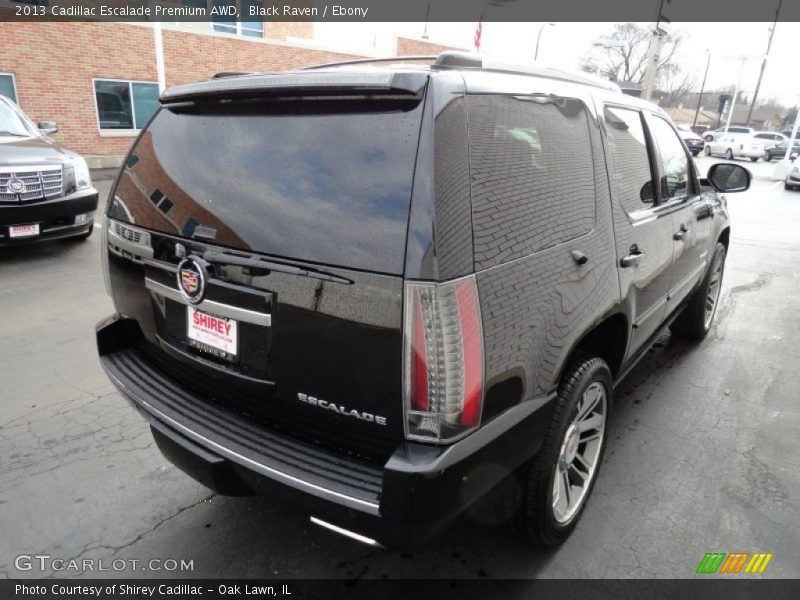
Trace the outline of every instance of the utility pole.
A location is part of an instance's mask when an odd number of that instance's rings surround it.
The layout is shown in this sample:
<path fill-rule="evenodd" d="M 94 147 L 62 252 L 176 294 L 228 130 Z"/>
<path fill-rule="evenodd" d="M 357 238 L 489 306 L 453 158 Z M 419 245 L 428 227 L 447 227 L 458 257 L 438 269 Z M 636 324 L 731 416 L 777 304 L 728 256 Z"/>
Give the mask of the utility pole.
<path fill-rule="evenodd" d="M 755 106 L 764 72 L 771 46 L 774 34 L 777 24 L 782 6 L 783 0 L 778 0 L 778 3 L 774 20 L 773 25 L 770 31 L 766 53 L 763 60 L 751 104 L 748 112 L 746 124 L 749 128 L 753 111 Z"/>
<path fill-rule="evenodd" d="M 741 66 L 739 75 L 733 97 L 724 132 L 727 133 L 730 125 L 735 108 L 738 95 L 741 85 L 742 78 L 745 65 L 748 57 L 744 56 L 741 59 Z"/>
<path fill-rule="evenodd" d="M 699 110 L 701 106 L 702 96 L 704 91 L 708 70 L 709 70 L 711 54 L 710 49 L 706 49 L 707 57 L 707 63 L 702 83 L 700 92 L 698 96 L 698 100 L 692 127 L 696 127 Z"/>
<path fill-rule="evenodd" d="M 643 88 L 640 96 L 645 100 L 650 101 L 655 83 L 660 55 L 661 45 L 666 32 L 659 26 L 662 21 L 669 24 L 669 20 L 664 18 L 662 10 L 665 0 L 660 0 L 659 8 L 657 18 L 648 49 L 647 63 L 643 80 Z M 666 0 L 669 5 L 672 0 Z"/>

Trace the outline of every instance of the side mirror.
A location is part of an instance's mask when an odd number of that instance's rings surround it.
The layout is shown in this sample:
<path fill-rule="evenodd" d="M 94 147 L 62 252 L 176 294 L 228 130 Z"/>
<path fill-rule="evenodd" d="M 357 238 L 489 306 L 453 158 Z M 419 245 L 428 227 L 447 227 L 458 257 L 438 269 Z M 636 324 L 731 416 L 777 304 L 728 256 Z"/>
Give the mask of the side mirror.
<path fill-rule="evenodd" d="M 730 193 L 746 191 L 749 188 L 752 177 L 750 171 L 739 165 L 728 163 L 719 163 L 712 166 L 709 170 L 708 175 L 708 179 L 717 191 Z"/>
<path fill-rule="evenodd" d="M 38 123 L 38 127 L 40 131 L 43 135 L 50 135 L 58 132 L 58 127 L 56 123 L 52 121 L 42 121 Z"/>
<path fill-rule="evenodd" d="M 640 198 L 642 202 L 650 204 L 654 202 L 653 186 L 652 181 L 647 181 L 643 186 L 640 191 Z"/>

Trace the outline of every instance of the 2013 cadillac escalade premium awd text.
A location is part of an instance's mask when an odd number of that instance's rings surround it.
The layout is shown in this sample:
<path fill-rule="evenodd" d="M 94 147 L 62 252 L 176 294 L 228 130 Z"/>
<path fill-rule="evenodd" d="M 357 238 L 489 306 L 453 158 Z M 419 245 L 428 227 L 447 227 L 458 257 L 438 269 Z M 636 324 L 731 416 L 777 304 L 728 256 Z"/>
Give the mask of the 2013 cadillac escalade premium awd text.
<path fill-rule="evenodd" d="M 747 190 L 751 175 L 738 165 L 717 165 L 702 179 L 673 125 L 659 108 L 591 80 L 548 70 L 520 73 L 486 66 L 479 58 L 446 53 L 429 66 L 344 65 L 280 74 L 231 75 L 166 91 L 159 110 L 130 151 L 111 193 L 104 228 L 103 258 L 116 313 L 96 327 L 101 363 L 114 383 L 149 420 L 156 442 L 169 461 L 222 494 L 284 493 L 298 498 L 315 521 L 360 540 L 394 546 L 423 544 L 501 481 L 516 476 L 522 491 L 515 522 L 533 543 L 556 544 L 570 534 L 586 504 L 607 444 L 613 389 L 667 323 L 677 334 L 699 339 L 707 334 L 715 314 L 730 232 L 725 200 L 718 192 Z"/>

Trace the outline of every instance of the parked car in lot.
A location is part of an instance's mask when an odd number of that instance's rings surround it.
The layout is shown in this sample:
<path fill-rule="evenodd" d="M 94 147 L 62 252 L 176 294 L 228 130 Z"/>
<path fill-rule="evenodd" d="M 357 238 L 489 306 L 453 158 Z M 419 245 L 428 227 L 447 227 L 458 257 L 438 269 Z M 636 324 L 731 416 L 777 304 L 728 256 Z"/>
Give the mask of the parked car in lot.
<path fill-rule="evenodd" d="M 748 127 L 732 126 L 727 128 L 723 127 L 704 132 L 703 139 L 708 142 L 718 139 L 721 136 L 728 134 L 751 135 L 756 131 L 753 129 Z"/>
<path fill-rule="evenodd" d="M 769 161 L 773 159 L 783 159 L 789 144 L 788 140 L 773 146 L 767 146 L 765 149 L 764 160 Z M 792 145 L 792 149 L 790 153 L 790 159 L 794 160 L 800 153 L 800 139 L 795 139 Z"/>
<path fill-rule="evenodd" d="M 765 156 L 765 146 L 763 141 L 744 134 L 726 134 L 705 144 L 705 154 L 708 156 L 723 156 L 730 161 L 736 158 L 748 158 L 753 162 Z"/>
<path fill-rule="evenodd" d="M 788 137 L 780 133 L 776 132 L 755 132 L 752 137 L 756 139 L 761 140 L 767 145 L 774 143 L 775 144 L 788 140 Z"/>
<path fill-rule="evenodd" d="M 790 129 L 791 130 L 786 130 L 782 131 L 782 135 L 784 135 L 786 139 L 790 139 L 792 136 L 792 130 Z M 795 134 L 795 139 L 800 139 L 800 130 L 798 130 Z"/>
<path fill-rule="evenodd" d="M 83 158 L 53 141 L 47 135 L 58 130 L 53 122 L 42 122 L 37 126 L 10 100 L 0 95 L 0 246 L 52 239 L 70 238 L 85 239 L 93 232 L 93 216 L 98 200 L 97 192 L 92 186 L 88 167 Z"/>
<path fill-rule="evenodd" d="M 679 130 L 682 138 L 692 155 L 696 157 L 704 149 L 705 143 L 702 138 L 694 134 L 693 132 L 684 130 Z"/>
<path fill-rule="evenodd" d="M 800 164 L 796 161 L 790 168 L 789 172 L 786 177 L 784 186 L 786 190 L 796 190 L 800 185 Z"/>
<path fill-rule="evenodd" d="M 414 546 L 428 541 L 499 483 L 513 477 L 520 491 L 515 519 L 521 533 L 536 544 L 559 544 L 574 529 L 587 503 L 609 439 L 608 422 L 616 386 L 669 324 L 675 335 L 700 340 L 708 334 L 716 313 L 731 230 L 724 193 L 748 189 L 750 173 L 738 164 L 715 164 L 704 178 L 665 112 L 656 105 L 624 95 L 612 84 L 549 69 L 493 67 L 475 55 L 447 52 L 427 67 L 342 65 L 287 73 L 232 76 L 171 88 L 162 95 L 160 108 L 131 150 L 112 190 L 103 230 L 104 272 L 116 312 L 96 327 L 100 363 L 119 390 L 148 418 L 158 446 L 169 460 L 206 485 L 224 494 L 280 493 L 295 499 L 318 524 L 373 545 Z"/>

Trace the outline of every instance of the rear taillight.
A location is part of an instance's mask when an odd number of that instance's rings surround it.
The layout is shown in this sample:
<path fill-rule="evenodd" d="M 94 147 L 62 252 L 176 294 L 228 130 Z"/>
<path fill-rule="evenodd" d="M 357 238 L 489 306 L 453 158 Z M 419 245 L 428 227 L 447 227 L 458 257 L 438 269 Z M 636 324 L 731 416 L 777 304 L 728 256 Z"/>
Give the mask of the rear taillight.
<path fill-rule="evenodd" d="M 483 342 L 479 300 L 474 276 L 447 283 L 425 283 L 407 282 L 405 289 L 404 340 L 404 405 L 406 437 L 410 439 L 444 442 L 458 438 L 480 425 L 483 396 Z"/>

